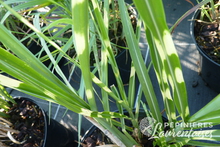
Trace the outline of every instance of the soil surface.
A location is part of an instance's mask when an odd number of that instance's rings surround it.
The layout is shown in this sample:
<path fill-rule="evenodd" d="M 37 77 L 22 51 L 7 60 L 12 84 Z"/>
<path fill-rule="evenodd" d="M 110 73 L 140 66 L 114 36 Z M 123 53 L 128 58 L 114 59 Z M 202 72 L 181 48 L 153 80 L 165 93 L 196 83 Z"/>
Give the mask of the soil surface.
<path fill-rule="evenodd" d="M 8 120 L 13 124 L 14 124 L 13 129 L 20 131 L 20 133 L 11 135 L 16 139 L 16 140 L 21 142 L 25 140 L 27 140 L 22 144 L 16 144 L 10 141 L 6 141 L 5 144 L 11 147 L 40 147 L 43 145 L 44 139 L 43 141 L 44 135 L 44 127 L 45 129 L 44 117 L 40 108 L 32 102 L 31 101 L 23 100 L 24 99 L 20 100 L 21 99 L 15 101 L 18 103 L 12 107 L 9 111 L 9 113 L 8 114 L 12 117 Z"/>
<path fill-rule="evenodd" d="M 209 21 L 211 20 L 206 16 L 201 20 L 201 15 L 199 14 L 195 21 L 194 30 L 195 38 L 197 43 L 205 54 L 207 55 L 213 60 L 217 63 L 220 64 L 220 27 L 218 17 L 214 18 L 213 16 L 213 21 Z M 219 14 L 219 9 L 216 9 L 215 11 L 218 16 Z M 210 16 L 212 16 L 211 14 Z"/>
<path fill-rule="evenodd" d="M 114 144 L 102 131 L 97 128 L 95 129 L 94 130 L 94 131 L 89 134 L 89 132 L 87 137 L 85 137 L 85 139 L 81 144 L 82 147 L 92 147 L 104 145 L 110 144 Z M 144 135 L 142 135 L 141 143 L 143 147 L 152 147 L 153 145 L 153 140 L 149 140 L 149 137 L 148 137 Z"/>
<path fill-rule="evenodd" d="M 84 137 L 81 143 L 81 146 L 84 147 L 93 147 L 97 146 L 110 144 L 114 144 L 101 130 L 95 127 L 92 127 L 87 133 Z M 141 140 L 136 137 L 135 133 L 128 131 L 133 138 L 138 142 L 140 143 L 142 147 L 152 147 L 153 145 L 153 139 L 149 139 L 150 136 L 147 136 L 142 133 L 141 134 Z M 146 114 L 145 113 L 141 111 L 139 114 L 139 119 L 138 117 L 139 123 L 144 117 L 145 119 Z M 125 120 L 125 125 L 131 128 L 133 126 L 130 120 Z M 121 126 L 117 128 L 122 132 Z M 116 118 L 116 121 L 120 121 L 120 119 Z M 127 115 L 128 115 L 126 111 L 124 114 Z M 168 121 L 164 118 L 163 117 L 164 121 Z"/>

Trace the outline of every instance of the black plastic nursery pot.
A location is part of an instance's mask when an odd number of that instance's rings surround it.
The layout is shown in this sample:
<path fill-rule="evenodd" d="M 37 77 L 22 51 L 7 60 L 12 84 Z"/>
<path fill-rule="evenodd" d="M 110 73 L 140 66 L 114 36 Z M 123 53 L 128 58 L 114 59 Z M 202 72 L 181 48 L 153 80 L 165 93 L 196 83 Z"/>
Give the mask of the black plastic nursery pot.
<path fill-rule="evenodd" d="M 66 128 L 58 122 L 48 117 L 44 110 L 37 105 L 36 102 L 28 98 L 22 97 L 15 97 L 15 101 L 17 102 L 17 106 L 19 110 L 22 109 L 22 111 L 17 114 L 18 116 L 22 114 L 23 119 L 27 113 L 27 116 L 27 117 L 25 121 L 18 121 L 17 120 L 13 127 L 17 127 L 21 129 L 21 130 L 17 129 L 21 132 L 21 136 L 20 134 L 21 137 L 23 132 L 27 130 L 25 133 L 29 134 L 29 136 L 23 144 L 19 145 L 12 144 L 9 146 L 16 147 L 21 147 L 26 146 L 28 147 L 35 146 L 37 145 L 33 145 L 33 143 L 31 139 L 33 138 L 34 142 L 39 139 L 42 140 L 39 146 L 40 147 L 73 147 L 77 145 L 76 143 L 77 139 L 77 132 L 76 134 Z M 31 110 L 27 109 L 26 105 L 33 105 L 35 112 L 31 112 Z M 28 128 L 30 127 L 34 127 L 38 128 L 34 130 L 34 132 L 28 131 L 31 130 L 33 130 Z M 30 117 L 32 116 L 36 114 L 37 111 L 37 119 L 36 120 Z M 44 134 L 43 136 L 39 133 L 41 132 L 39 128 L 42 128 Z M 16 113 L 13 112 L 13 117 L 16 116 Z M 26 129 L 22 129 L 22 128 L 26 127 Z M 19 134 L 17 137 L 19 140 Z M 16 126 L 17 122 L 19 125 Z M 41 127 L 36 127 L 36 126 L 40 126 Z M 30 114 L 31 116 L 28 116 Z"/>
<path fill-rule="evenodd" d="M 192 21 L 190 25 L 190 33 L 195 44 L 198 50 L 200 55 L 199 64 L 199 71 L 202 78 L 208 86 L 217 92 L 220 92 L 220 64 L 219 64 L 212 60 L 198 44 L 196 41 L 195 36 L 195 28 L 194 30 L 195 23 L 195 19 L 198 18 L 199 14 L 200 14 L 200 10 L 197 10 L 194 14 L 192 18 Z"/>
<path fill-rule="evenodd" d="M 40 53 L 42 46 L 36 42 L 32 41 L 28 47 L 29 51 L 31 51 L 31 53 L 40 58 L 46 55 L 47 55 L 45 51 L 44 51 Z M 49 59 L 45 61 L 42 63 L 47 67 L 50 65 L 51 61 Z M 50 52 L 56 51 L 55 50 L 55 48 L 51 46 L 52 47 L 49 47 Z M 39 53 L 41 55 L 36 55 Z"/>
<path fill-rule="evenodd" d="M 128 50 L 124 50 L 117 56 L 116 57 L 116 62 L 118 66 L 121 78 L 122 78 L 122 82 L 125 84 L 127 84 L 129 81 L 130 76 L 131 64 L 131 58 Z M 109 85 L 117 85 L 116 82 L 116 80 L 112 69 L 110 65 L 109 66 L 109 74 L 108 72 L 109 78 Z"/>
<path fill-rule="evenodd" d="M 33 41 L 32 41 L 28 47 L 29 51 L 38 58 L 41 58 L 46 56 L 47 55 L 46 51 L 41 51 L 42 47 L 42 46 L 37 43 Z M 52 65 L 52 61 L 49 58 L 49 56 L 47 60 L 46 58 L 44 61 L 41 62 L 49 69 L 51 69 L 49 70 L 54 72 L 52 73 L 58 77 L 58 78 L 62 80 L 56 71 L 57 70 L 55 70 L 51 67 L 54 67 L 50 65 Z M 63 66 L 65 62 L 65 58 L 62 57 L 58 63 L 58 66 L 61 67 Z M 53 46 L 49 46 L 48 48 L 51 53 L 56 50 Z M 57 56 L 56 54 L 55 58 L 55 60 Z"/>
<path fill-rule="evenodd" d="M 92 125 L 86 132 L 81 139 L 81 146 L 84 147 L 93 147 L 97 146 L 95 140 L 97 140 L 97 143 L 101 143 L 99 144 L 97 145 L 103 145 L 112 144 L 114 143 L 109 139 L 109 138 L 104 135 L 104 133 L 94 125 Z M 143 141 L 142 143 L 144 147 L 152 147 L 153 145 L 153 141 L 151 138 L 150 142 L 148 139 L 149 137 L 145 135 L 143 135 L 142 141 Z M 146 114 L 144 110 L 145 109 L 140 109 L 139 112 L 139 124 L 145 117 L 146 119 Z M 132 127 L 132 123 L 129 121 L 125 120 L 126 125 L 130 127 Z M 167 118 L 166 118 L 162 116 L 163 122 L 168 122 Z M 128 115 L 128 112 L 126 111 L 123 112 L 125 113 L 123 114 Z M 135 109 L 134 108 L 133 113 L 135 113 Z M 121 120 L 117 119 L 115 119 L 119 121 Z M 146 127 L 146 123 L 144 126 Z M 167 129 L 169 128 L 165 128 L 165 130 Z M 142 133 L 146 134 L 143 132 L 142 132 Z M 117 112 L 119 111 L 114 111 Z M 140 123 L 139 125 L 141 125 Z M 156 147 L 158 147 L 157 145 Z M 120 128 L 119 129 L 120 131 Z"/>
<path fill-rule="evenodd" d="M 127 49 L 126 51 L 125 49 L 119 53 L 115 58 L 119 69 L 120 75 L 124 84 L 127 84 L 129 80 L 130 74 L 131 62 L 131 58 L 129 53 Z M 72 74 L 71 76 L 70 71 L 70 70 L 73 64 L 69 63 L 68 64 L 64 64 L 66 65 L 62 67 L 65 67 L 62 69 L 68 72 L 65 72 L 67 77 L 70 78 L 71 78 L 71 82 L 77 85 L 81 84 L 80 83 L 81 76 L 81 72 L 80 68 L 76 67 L 75 68 L 73 73 Z M 113 85 L 117 85 L 116 80 L 114 74 L 114 73 L 110 64 L 108 64 L 108 84 L 109 86 L 115 84 Z M 90 68 L 91 72 L 95 69 L 95 66 L 91 66 Z M 98 78 L 98 72 L 97 72 L 95 74 Z"/>
<path fill-rule="evenodd" d="M 32 41 L 28 47 L 28 48 L 31 52 L 33 54 L 39 58 L 41 58 L 47 55 L 48 54 L 44 51 L 41 52 L 42 46 L 36 42 Z M 49 58 L 48 56 L 48 60 L 47 58 L 44 62 L 43 60 L 43 64 L 47 67 L 50 67 L 48 66 L 52 63 L 50 59 Z M 49 46 L 48 48 L 51 53 L 56 50 L 53 46 Z M 60 65 L 64 64 L 65 59 L 63 58 L 61 58 L 60 62 L 57 64 Z"/>

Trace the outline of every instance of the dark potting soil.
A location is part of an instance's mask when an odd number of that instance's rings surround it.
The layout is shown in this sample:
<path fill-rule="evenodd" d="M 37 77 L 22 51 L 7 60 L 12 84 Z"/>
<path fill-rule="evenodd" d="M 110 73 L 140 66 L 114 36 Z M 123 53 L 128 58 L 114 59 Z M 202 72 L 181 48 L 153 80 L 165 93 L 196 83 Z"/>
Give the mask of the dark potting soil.
<path fill-rule="evenodd" d="M 97 146 L 110 144 L 114 144 L 100 129 L 96 128 L 90 135 L 89 134 L 81 144 L 82 147 L 93 147 Z M 145 147 L 152 147 L 153 145 L 153 140 L 149 140 L 149 137 L 148 137 L 144 135 L 143 134 L 141 141 L 142 146 Z"/>
<path fill-rule="evenodd" d="M 106 136 L 101 130 L 96 127 L 91 127 L 90 129 L 87 133 L 82 140 L 81 145 L 83 147 L 93 147 L 101 145 L 114 144 L 111 140 L 111 139 Z M 141 139 L 140 139 L 134 136 L 137 136 L 131 132 L 128 131 L 133 138 L 138 142 L 139 142 L 142 147 L 152 147 L 153 145 L 153 139 L 149 139 L 149 136 L 147 136 L 141 133 Z M 146 114 L 142 112 L 139 115 L 139 119 L 138 117 L 139 123 L 144 117 L 145 119 Z M 130 120 L 125 120 L 125 122 L 126 126 L 131 127 L 133 126 Z M 117 128 L 122 132 L 121 126 Z M 169 129 L 170 128 L 165 128 L 165 131 Z M 117 118 L 116 119 L 117 121 L 121 121 Z M 165 122 L 167 119 L 163 118 Z M 128 115 L 126 111 L 125 114 L 126 115 Z"/>
<path fill-rule="evenodd" d="M 84 147 L 94 147 L 98 145 L 113 144 L 111 140 L 102 133 L 102 131 L 97 128 L 96 128 L 92 134 L 86 138 L 85 137 L 85 141 L 82 143 L 80 144 Z"/>
<path fill-rule="evenodd" d="M 20 98 L 17 102 L 17 104 L 14 104 L 9 111 L 9 115 L 12 117 L 8 120 L 13 124 L 13 129 L 20 131 L 20 133 L 18 134 L 12 134 L 12 135 L 17 141 L 21 142 L 25 140 L 26 140 L 25 143 L 21 144 L 16 144 L 10 141 L 5 142 L 5 144 L 11 147 L 40 147 L 43 145 L 44 139 L 43 141 L 44 135 L 44 127 L 45 129 L 44 117 L 40 108 L 32 102 L 27 100 L 20 100 Z"/>
<path fill-rule="evenodd" d="M 219 30 L 220 32 L 219 24 L 217 23 L 212 23 L 208 24 L 203 22 L 196 22 L 195 31 L 195 35 L 197 43 L 200 47 L 211 59 L 215 61 L 215 62 L 220 64 L 220 47 L 219 45 L 220 41 Z"/>
<path fill-rule="evenodd" d="M 219 64 L 220 64 L 220 29 L 219 20 L 215 20 L 212 22 L 211 23 L 207 17 L 204 17 L 204 20 L 201 21 L 199 18 L 200 18 L 200 16 L 199 14 L 195 21 L 194 30 L 195 38 L 198 45 L 204 52 L 206 54 L 214 61 Z M 216 14 L 219 14 L 219 9 L 216 9 Z"/>

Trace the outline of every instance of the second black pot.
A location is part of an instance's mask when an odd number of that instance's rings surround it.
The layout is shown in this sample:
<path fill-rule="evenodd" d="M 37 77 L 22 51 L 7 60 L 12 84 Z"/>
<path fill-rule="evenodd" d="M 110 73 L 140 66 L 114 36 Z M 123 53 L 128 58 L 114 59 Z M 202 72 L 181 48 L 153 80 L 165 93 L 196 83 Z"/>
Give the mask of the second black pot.
<path fill-rule="evenodd" d="M 212 60 L 200 47 L 197 43 L 195 37 L 195 31 L 194 29 L 196 17 L 197 19 L 200 13 L 200 10 L 197 10 L 194 14 L 192 18 L 192 21 L 190 25 L 190 33 L 195 44 L 198 50 L 200 55 L 199 64 L 199 71 L 203 80 L 205 81 L 208 86 L 217 92 L 220 92 L 220 64 L 217 63 Z"/>
<path fill-rule="evenodd" d="M 118 54 L 115 58 L 119 69 L 120 75 L 122 79 L 123 84 L 127 84 L 129 82 L 130 74 L 131 62 L 131 58 L 129 53 L 128 50 L 124 50 Z M 72 64 L 70 63 L 66 63 L 64 67 L 63 65 L 63 71 L 66 71 L 63 73 L 66 73 L 66 77 L 70 78 L 71 80 L 72 85 L 74 88 L 78 88 L 80 83 L 81 76 L 81 72 L 80 68 L 76 67 L 75 67 L 74 71 L 71 76 L 69 71 L 70 71 Z M 108 64 L 108 86 L 113 85 L 113 84 L 117 86 L 116 80 L 111 66 L 112 65 Z M 90 68 L 91 72 L 95 67 L 93 66 L 91 66 Z M 97 72 L 95 75 L 98 77 L 99 77 Z"/>

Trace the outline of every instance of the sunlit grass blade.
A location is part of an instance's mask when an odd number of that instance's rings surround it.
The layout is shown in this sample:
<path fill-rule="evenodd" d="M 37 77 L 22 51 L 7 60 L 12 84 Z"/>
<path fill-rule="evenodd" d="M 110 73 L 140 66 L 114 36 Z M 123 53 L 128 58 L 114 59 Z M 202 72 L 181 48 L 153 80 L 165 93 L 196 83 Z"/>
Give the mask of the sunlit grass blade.
<path fill-rule="evenodd" d="M 68 18 L 63 18 L 56 20 L 51 23 L 47 26 L 46 26 L 45 30 L 48 30 L 55 27 L 59 24 L 67 25 L 68 24 L 72 24 L 72 19 Z"/>
<path fill-rule="evenodd" d="M 138 44 L 136 37 L 134 34 L 133 28 L 132 28 L 130 20 L 128 16 L 127 7 L 126 7 L 124 2 L 123 1 L 119 1 L 119 7 L 122 20 L 123 27 L 126 31 L 125 34 L 127 41 L 131 57 L 134 62 L 133 63 L 138 77 L 143 89 L 146 99 L 154 117 L 155 118 L 160 122 L 162 122 L 162 121 L 158 104 L 155 93 L 154 92 L 152 84 L 145 65 Z"/>
<path fill-rule="evenodd" d="M 215 104 L 217 104 L 220 103 L 220 95 L 218 95 L 213 99 L 201 109 L 192 116 L 190 117 L 189 122 L 200 122 L 200 119 L 202 122 L 203 118 L 205 122 L 206 119 L 206 117 L 208 122 L 208 119 L 215 119 L 216 117 L 216 120 L 219 120 L 219 113 L 218 113 L 220 110 L 219 106 Z M 209 117 L 209 115 L 212 115 L 212 117 Z"/>
<path fill-rule="evenodd" d="M 109 71 L 108 66 L 108 53 L 106 48 L 105 47 L 101 47 L 101 60 L 100 62 L 101 66 L 100 71 L 101 74 L 99 75 L 101 80 L 104 84 L 108 85 L 109 81 L 108 80 L 109 73 L 107 72 Z M 104 1 L 104 21 L 105 29 L 107 30 L 109 26 L 109 1 Z M 107 94 L 102 88 L 101 90 L 104 110 L 108 110 L 108 111 L 110 110 L 109 105 L 109 99 Z M 97 52 L 98 54 L 98 51 Z"/>
<path fill-rule="evenodd" d="M 7 101 L 9 101 L 13 103 L 15 103 L 14 99 L 13 98 L 8 92 L 5 88 L 5 87 L 0 84 L 0 94 L 4 100 L 5 99 Z M 7 104 L 6 105 L 7 107 Z M 4 105 L 3 104 L 3 106 L 4 106 Z"/>
<path fill-rule="evenodd" d="M 1 89 L 0 92 L 0 97 L 1 95 L 0 100 L 0 107 L 2 110 L 6 110 L 6 111 L 10 109 L 10 106 L 7 101 L 6 102 L 3 96 L 2 98 Z M 0 116 L 1 116 L 1 115 L 0 114 Z"/>
<path fill-rule="evenodd" d="M 174 102 L 179 113 L 184 121 L 188 119 L 189 115 L 189 110 L 188 106 L 187 93 L 186 89 L 185 84 L 181 70 L 181 66 L 179 60 L 171 35 L 170 35 L 168 27 L 166 23 L 165 15 L 162 1 L 150 1 L 146 0 L 142 1 L 134 0 L 134 2 L 144 22 L 147 27 L 151 32 L 157 49 L 161 59 L 163 62 L 163 67 L 167 75 L 170 86 L 171 86 L 173 98 Z"/>
<path fill-rule="evenodd" d="M 6 85 L 4 86 L 8 87 L 18 90 L 22 92 L 33 96 L 36 97 L 49 101 L 56 103 L 55 102 L 52 98 L 49 97 L 45 94 L 41 92 L 43 90 L 40 90 L 31 85 L 27 84 L 24 83 L 15 79 L 10 78 L 6 76 L 0 74 L 0 80 L 1 78 L 0 83 L 2 85 Z"/>
<path fill-rule="evenodd" d="M 67 102 L 72 103 L 75 101 L 76 103 L 77 104 L 85 108 L 89 107 L 88 106 L 79 96 L 74 93 L 65 85 L 62 82 L 57 85 L 44 76 L 45 73 L 41 73 L 40 71 L 35 70 L 28 65 L 27 63 L 16 57 L 3 49 L 0 49 L 0 69 L 1 69 L 16 78 L 20 80 L 25 82 L 25 83 L 33 86 L 37 89 L 44 93 L 55 100 L 58 95 L 58 97 L 62 97 L 65 99 L 59 99 L 62 104 Z M 47 76 L 50 76 L 56 79 L 55 75 L 53 75 L 48 69 L 47 74 Z M 76 97 L 73 100 L 72 97 Z M 27 74 L 26 70 L 27 71 L 29 72 Z"/>
<path fill-rule="evenodd" d="M 91 72 L 91 76 L 94 83 L 101 88 L 107 93 L 108 93 L 108 95 L 112 97 L 115 101 L 118 101 L 116 102 L 123 106 L 123 108 L 125 108 L 127 110 L 131 110 L 131 109 L 127 104 L 127 102 L 123 100 L 119 97 L 112 91 L 107 87 L 109 86 L 107 86 L 103 83 L 101 82 L 103 81 L 101 81 L 92 73 Z"/>
<path fill-rule="evenodd" d="M 132 108 L 134 107 L 135 97 L 136 99 L 135 95 L 136 97 L 135 93 L 135 88 L 136 90 L 135 85 L 136 87 L 135 83 L 136 85 L 135 80 L 136 80 L 135 71 L 133 64 L 132 63 L 130 74 L 129 82 L 128 97 L 128 102 L 131 108 Z M 140 103 L 140 101 L 137 102 Z"/>
<path fill-rule="evenodd" d="M 11 34 L 9 32 L 1 23 L 0 25 L 0 29 L 2 34 L 1 39 L 1 40 L 6 46 L 10 48 L 12 52 L 13 52 L 19 57 L 25 61 L 29 64 L 35 69 L 44 73 L 48 70 L 41 62 L 33 57 L 35 56 L 31 54 L 29 50 L 28 51 L 24 45 L 23 45 Z M 2 3 L 5 7 L 11 11 L 16 17 L 28 26 L 34 31 L 41 37 L 52 44 L 55 48 L 61 51 L 60 47 L 52 41 L 36 28 L 25 19 L 8 6 L 3 3 Z M 61 83 L 61 81 L 60 81 L 56 78 L 51 77 L 46 74 L 45 73 L 45 77 L 49 77 L 47 78 L 52 80 L 50 81 Z M 10 40 L 15 40 L 13 44 L 11 44 Z M 65 78 L 62 80 L 66 81 Z M 67 85 L 70 83 L 66 82 Z M 33 62 L 28 62 L 31 61 Z M 71 87 L 70 85 L 69 87 Z"/>
<path fill-rule="evenodd" d="M 3 2 L 6 3 L 4 4 L 12 5 L 14 10 L 16 11 L 20 11 L 20 13 L 24 13 L 24 11 L 31 11 L 47 6 L 53 3 L 51 2 L 53 1 L 43 0 L 28 0 L 30 1 L 22 0 L 8 0 Z M 9 10 L 2 19 L 1 22 L 5 21 L 6 18 L 7 20 L 7 18 L 11 13 Z M 35 6 L 36 6 L 39 5 L 38 7 L 34 7 Z M 1 0 L 2 3 L 3 1 Z M 32 8 L 33 6 L 34 8 Z M 27 10 L 28 9 L 30 10 Z"/>
<path fill-rule="evenodd" d="M 107 52 L 106 48 L 102 46 L 103 42 L 102 36 L 102 35 L 97 24 L 93 15 L 91 15 L 93 13 L 90 8 L 90 14 L 91 18 L 92 18 L 90 22 L 90 44 L 91 52 L 93 52 L 95 61 L 94 65 L 90 65 L 93 66 L 96 68 L 97 68 L 99 77 L 102 82 L 106 85 L 108 85 L 108 68 L 109 66 L 107 58 L 108 53 Z M 110 110 L 109 105 L 109 99 L 107 94 L 102 88 L 101 91 L 101 96 L 103 105 L 103 109 L 107 111 L 109 111 Z M 108 19 L 108 17 L 106 17 L 105 20 L 106 22 Z"/>
<path fill-rule="evenodd" d="M 110 135 L 113 140 L 111 140 L 119 146 L 122 147 L 133 147 L 134 145 L 138 145 L 134 140 L 130 140 L 119 130 L 115 126 L 111 126 L 106 120 L 100 118 L 96 118 L 97 121 L 103 126 L 105 127 L 103 128 L 108 128 L 108 130 L 103 129 L 105 130 L 101 130 L 106 133 L 104 134 L 108 136 Z"/>
<path fill-rule="evenodd" d="M 119 71 L 115 58 L 110 42 L 108 35 L 108 31 L 106 27 L 106 24 L 104 24 L 102 14 L 100 10 L 99 5 L 97 0 L 91 0 L 94 11 L 91 15 L 95 18 L 96 26 L 98 26 L 99 27 L 96 29 L 100 31 L 100 35 L 99 33 L 103 45 L 103 49 L 102 52 L 104 52 L 108 53 L 108 56 L 109 62 L 111 66 L 116 79 L 119 90 L 121 97 L 124 101 L 127 101 L 127 96 L 126 96 L 122 81 L 120 76 Z"/>
<path fill-rule="evenodd" d="M 220 124 L 219 119 L 220 121 L 220 115 L 219 117 L 220 111 L 220 110 L 216 110 L 205 114 L 196 120 L 196 122 L 203 123 L 205 124 L 206 123 L 212 122 L 212 125 L 216 125 Z"/>
<path fill-rule="evenodd" d="M 73 31 L 74 38 L 77 38 L 77 40 L 74 40 L 74 43 L 77 54 L 79 58 L 80 63 L 80 67 L 85 84 L 85 90 L 88 101 L 92 110 L 97 110 L 96 102 L 94 96 L 92 84 L 92 79 L 89 73 L 90 73 L 90 69 L 89 42 L 89 24 L 89 15 L 88 6 L 89 8 L 88 1 L 86 0 L 72 0 L 72 11 L 74 18 L 72 18 L 73 20 L 73 26 L 74 33 Z"/>
<path fill-rule="evenodd" d="M 162 63 L 161 59 L 158 54 L 158 52 L 156 49 L 156 47 L 153 40 L 149 29 L 147 28 L 145 28 L 146 36 L 149 43 L 148 44 L 150 49 L 151 59 L 155 69 L 158 81 L 163 98 L 163 100 L 164 104 L 168 119 L 171 122 L 175 122 L 176 120 L 176 112 L 173 100 L 171 96 L 171 93 L 167 79 L 166 73 Z"/>

